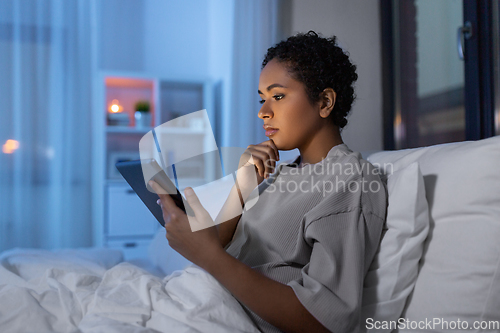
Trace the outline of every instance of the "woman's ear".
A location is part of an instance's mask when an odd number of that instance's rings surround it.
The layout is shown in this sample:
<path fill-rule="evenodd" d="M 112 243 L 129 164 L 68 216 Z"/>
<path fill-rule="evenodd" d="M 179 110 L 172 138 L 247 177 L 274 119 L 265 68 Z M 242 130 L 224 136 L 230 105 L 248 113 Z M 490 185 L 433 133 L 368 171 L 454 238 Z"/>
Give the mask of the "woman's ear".
<path fill-rule="evenodd" d="M 326 118 L 329 116 L 333 109 L 336 101 L 336 92 L 331 88 L 325 88 L 322 93 L 321 91 L 320 104 L 320 116 L 324 118 Z"/>

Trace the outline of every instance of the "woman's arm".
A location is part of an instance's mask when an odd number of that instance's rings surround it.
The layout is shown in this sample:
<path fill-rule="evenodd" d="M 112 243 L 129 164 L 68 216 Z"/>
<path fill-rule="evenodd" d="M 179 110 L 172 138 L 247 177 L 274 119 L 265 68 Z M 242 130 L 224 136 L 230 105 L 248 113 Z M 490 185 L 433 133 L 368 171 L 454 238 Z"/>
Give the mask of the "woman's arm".
<path fill-rule="evenodd" d="M 186 258 L 207 271 L 231 292 L 234 296 L 262 318 L 278 328 L 287 332 L 328 332 L 301 304 L 291 287 L 268 278 L 239 261 L 227 253 L 221 245 L 219 234 L 208 213 L 202 206 L 193 190 L 189 188 L 185 189 L 186 198 L 196 215 L 189 221 L 187 215 L 178 208 L 169 195 L 163 194 L 158 184 L 151 182 L 149 183 L 159 196 L 165 222 L 166 236 L 170 246 Z M 190 223 L 197 225 L 210 225 L 210 220 L 213 225 L 194 232 L 191 231 Z"/>
<path fill-rule="evenodd" d="M 242 167 L 238 170 L 236 183 L 231 189 L 227 199 L 214 222 L 218 232 L 222 247 L 225 247 L 232 239 L 238 223 L 241 217 L 246 200 L 256 185 L 263 181 L 263 178 L 255 175 L 255 168 L 253 165 L 249 167 Z"/>
<path fill-rule="evenodd" d="M 242 214 L 243 203 L 240 199 L 236 185 L 234 185 L 231 190 L 226 201 L 214 222 L 215 222 L 220 241 L 223 248 L 230 242 L 233 236 L 238 223 Z"/>
<path fill-rule="evenodd" d="M 256 170 L 255 164 L 244 165 L 247 161 L 247 157 L 243 156 L 237 172 L 236 182 L 231 189 L 227 199 L 218 215 L 214 221 L 216 225 L 222 247 L 225 247 L 232 239 L 238 223 L 241 217 L 245 203 L 251 193 L 264 179 Z M 256 156 L 254 160 L 259 160 Z"/>
<path fill-rule="evenodd" d="M 203 268 L 213 276 L 238 299 L 263 319 L 280 329 L 286 332 L 330 332 L 323 325 L 316 320 L 300 302 L 291 287 L 268 278 L 239 261 L 224 251 L 220 251 Z"/>

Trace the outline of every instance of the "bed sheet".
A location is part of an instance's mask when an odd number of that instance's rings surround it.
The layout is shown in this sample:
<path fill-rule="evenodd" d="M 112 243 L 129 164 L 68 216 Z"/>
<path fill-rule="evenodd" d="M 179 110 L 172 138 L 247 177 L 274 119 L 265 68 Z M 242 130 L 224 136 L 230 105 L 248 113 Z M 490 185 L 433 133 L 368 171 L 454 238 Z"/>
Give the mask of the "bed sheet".
<path fill-rule="evenodd" d="M 258 332 L 254 325 L 235 298 L 207 272 L 195 265 L 191 265 L 162 278 L 128 262 L 122 262 L 121 251 L 106 249 L 88 249 L 52 251 L 14 249 L 0 254 L 0 331 L 5 333 L 12 332 L 105 332 L 109 333 L 148 332 Z"/>

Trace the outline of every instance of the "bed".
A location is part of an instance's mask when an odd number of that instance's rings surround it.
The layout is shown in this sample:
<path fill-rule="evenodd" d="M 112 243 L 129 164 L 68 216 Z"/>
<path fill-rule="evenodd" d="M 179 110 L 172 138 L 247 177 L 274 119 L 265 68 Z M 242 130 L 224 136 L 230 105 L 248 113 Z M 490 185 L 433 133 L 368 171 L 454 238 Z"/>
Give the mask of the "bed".
<path fill-rule="evenodd" d="M 4 252 L 0 257 L 0 329 L 2 333 L 17 332 L 160 332 L 258 332 L 236 299 L 210 275 L 197 266 L 185 262 L 186 269 L 175 271 L 168 275 L 147 260 L 132 262 L 123 262 L 121 251 L 102 248 L 49 251 L 29 249 L 15 249 Z"/>
<path fill-rule="evenodd" d="M 500 332 L 500 245 L 500 174 L 498 170 L 500 154 L 500 136 L 487 139 L 373 154 L 367 159 L 378 167 L 387 183 L 389 197 L 386 228 L 379 249 L 365 279 L 361 315 L 367 332 L 449 332 L 448 325 L 460 322 L 473 332 L 487 331 Z M 120 251 L 100 248 L 55 251 L 15 249 L 0 253 L 0 332 L 258 332 L 236 299 L 208 273 L 187 261 L 168 247 L 163 228 L 152 241 L 148 258 L 124 263 Z M 423 327 L 417 326 L 436 319 L 441 322 Z"/>

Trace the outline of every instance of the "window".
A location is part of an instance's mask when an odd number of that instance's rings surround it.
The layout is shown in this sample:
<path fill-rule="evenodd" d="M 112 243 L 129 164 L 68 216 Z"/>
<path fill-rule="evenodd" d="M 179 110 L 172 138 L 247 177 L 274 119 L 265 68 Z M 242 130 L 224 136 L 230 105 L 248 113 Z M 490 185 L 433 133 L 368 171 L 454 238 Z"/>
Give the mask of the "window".
<path fill-rule="evenodd" d="M 498 0 L 467 0 L 463 2 L 454 0 L 381 0 L 384 88 L 384 149 L 410 148 L 442 143 L 485 138 L 499 133 L 499 129 L 498 100 L 499 79 L 498 70 L 498 23 L 499 17 Z"/>

